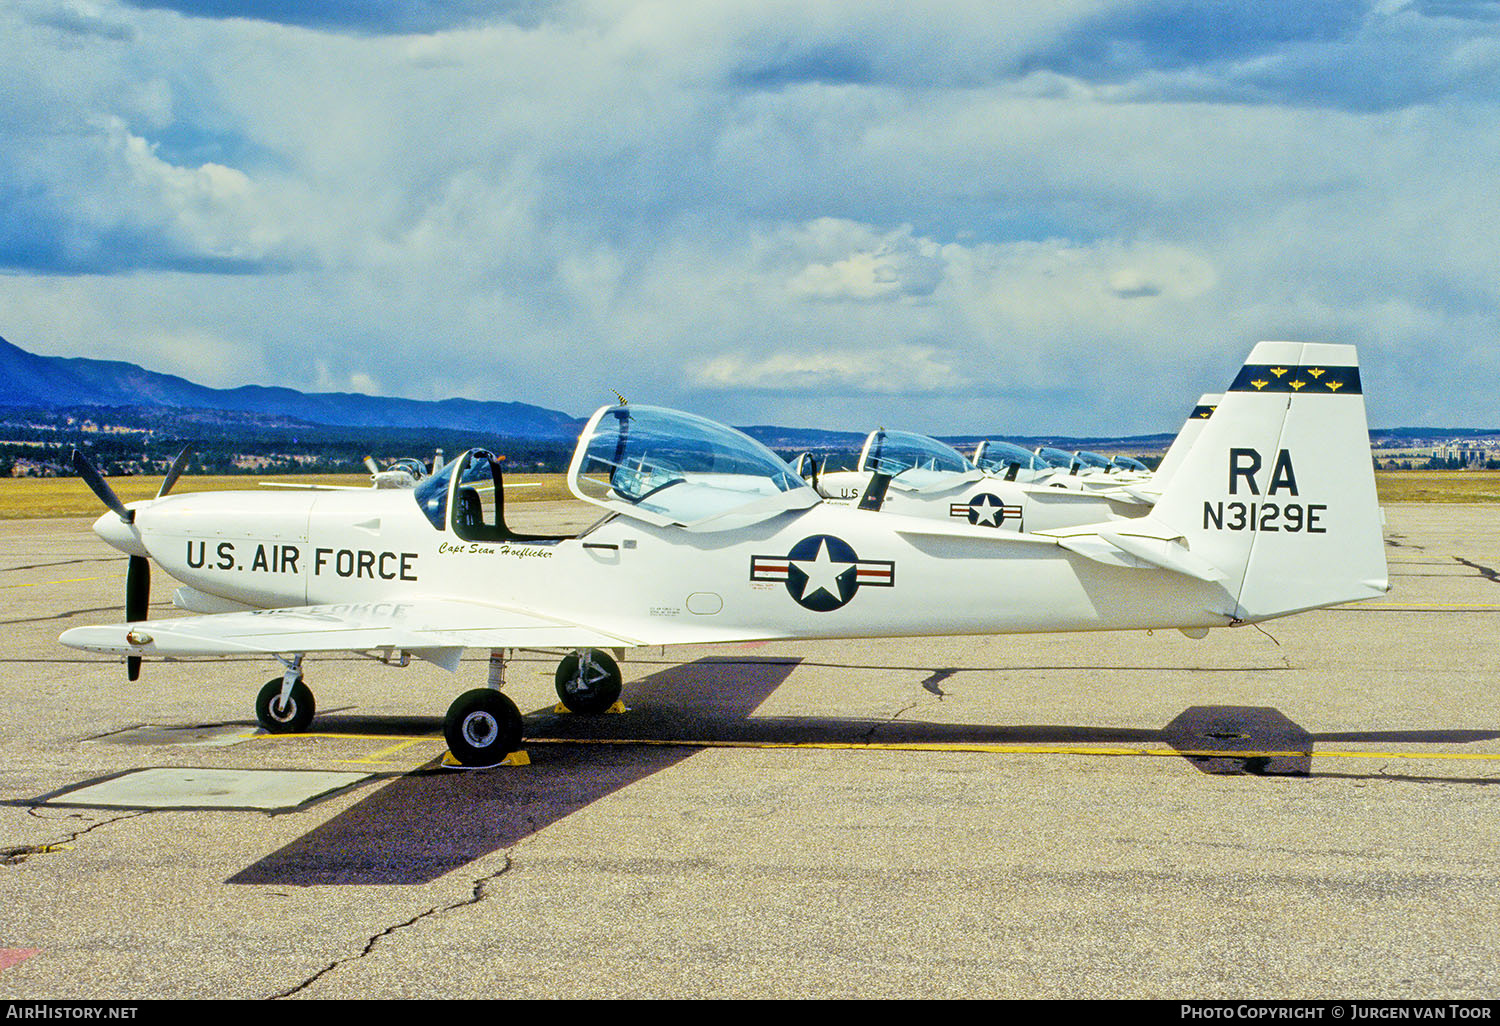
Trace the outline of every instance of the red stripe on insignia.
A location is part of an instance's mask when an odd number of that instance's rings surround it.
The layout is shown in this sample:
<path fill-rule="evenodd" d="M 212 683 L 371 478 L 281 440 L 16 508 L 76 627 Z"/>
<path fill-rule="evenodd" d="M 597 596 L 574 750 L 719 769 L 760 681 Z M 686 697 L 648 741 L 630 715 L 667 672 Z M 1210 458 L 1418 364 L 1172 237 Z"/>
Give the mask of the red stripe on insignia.
<path fill-rule="evenodd" d="M 752 557 L 752 563 L 750 571 L 750 580 L 771 581 L 786 581 L 789 577 L 790 561 L 773 557 Z"/>

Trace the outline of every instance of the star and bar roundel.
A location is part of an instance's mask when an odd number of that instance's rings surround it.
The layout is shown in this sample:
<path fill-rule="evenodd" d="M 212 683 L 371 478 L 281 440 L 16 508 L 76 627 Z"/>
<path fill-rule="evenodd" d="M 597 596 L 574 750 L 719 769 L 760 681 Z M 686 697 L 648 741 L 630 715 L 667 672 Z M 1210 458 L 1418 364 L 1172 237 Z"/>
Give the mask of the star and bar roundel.
<path fill-rule="evenodd" d="M 850 602 L 861 587 L 894 587 L 894 561 L 861 560 L 849 544 L 832 535 L 814 535 L 797 542 L 785 556 L 752 555 L 749 579 L 753 582 L 784 582 L 790 596 L 803 607 L 816 612 L 829 612 L 840 608 Z"/>
<path fill-rule="evenodd" d="M 991 493 L 979 493 L 965 503 L 950 503 L 950 517 L 967 519 L 970 524 L 987 527 L 998 528 L 1007 520 L 1018 520 L 1023 513 L 1020 505 L 1005 505 L 1001 499 Z"/>

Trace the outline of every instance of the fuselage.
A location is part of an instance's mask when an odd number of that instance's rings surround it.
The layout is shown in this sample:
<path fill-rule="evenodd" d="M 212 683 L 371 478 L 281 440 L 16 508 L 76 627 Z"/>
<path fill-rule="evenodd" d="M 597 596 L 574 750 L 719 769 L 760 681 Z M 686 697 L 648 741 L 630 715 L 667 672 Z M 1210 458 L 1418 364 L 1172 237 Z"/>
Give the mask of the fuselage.
<path fill-rule="evenodd" d="M 645 645 L 756 639 L 1000 633 L 1033 631 L 1222 626 L 1232 618 L 1234 600 L 1218 585 L 1162 571 L 1101 565 L 1031 535 L 1004 538 L 957 524 L 937 534 L 927 520 L 824 503 L 730 530 L 697 532 L 614 515 L 577 537 L 532 541 L 465 541 L 446 523 L 434 524 L 407 490 L 291 493 L 234 492 L 185 494 L 138 504 L 133 535 L 153 560 L 187 587 L 178 603 L 195 610 L 393 603 L 420 598 L 455 598 L 542 613 L 563 621 L 599 625 Z"/>

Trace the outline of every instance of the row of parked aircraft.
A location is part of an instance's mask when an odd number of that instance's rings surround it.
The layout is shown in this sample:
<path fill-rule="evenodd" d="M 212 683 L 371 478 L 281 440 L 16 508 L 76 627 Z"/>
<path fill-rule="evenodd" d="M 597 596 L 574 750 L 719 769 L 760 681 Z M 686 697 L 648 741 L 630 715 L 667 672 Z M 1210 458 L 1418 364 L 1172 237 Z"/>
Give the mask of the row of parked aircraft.
<path fill-rule="evenodd" d="M 493 765 L 521 744 L 524 718 L 503 690 L 506 660 L 517 647 L 562 650 L 555 683 L 562 704 L 583 715 L 610 709 L 622 693 L 618 658 L 633 647 L 805 639 L 1176 628 L 1191 636 L 1385 593 L 1387 575 L 1356 353 L 1348 346 L 1269 342 L 1258 344 L 1209 417 L 1193 418 L 1155 474 L 1059 475 L 986 444 L 969 459 L 929 439 L 883 431 L 869 437 L 856 472 L 806 475 L 745 434 L 695 415 L 622 402 L 598 409 L 581 433 L 567 476 L 573 495 L 600 508 L 600 520 L 576 535 L 526 535 L 507 526 L 501 460 L 485 450 L 470 450 L 408 487 L 343 491 L 170 493 L 179 468 L 168 474 L 156 498 L 125 505 L 80 456 L 79 468 L 109 509 L 93 526 L 100 538 L 128 555 L 126 623 L 70 629 L 60 640 L 75 648 L 124 656 L 134 676 L 142 659 L 255 654 L 278 658 L 285 670 L 260 688 L 256 716 L 267 731 L 303 732 L 315 714 L 303 660 L 337 649 L 375 652 L 402 666 L 411 655 L 455 671 L 466 648 L 490 650 L 488 680 L 452 702 L 443 725 L 451 753 L 464 766 Z M 146 621 L 151 562 L 181 582 L 172 602 L 195 616 Z"/>
<path fill-rule="evenodd" d="M 950 445 L 925 435 L 880 429 L 867 435 L 854 470 L 829 471 L 806 452 L 793 463 L 800 476 L 827 501 L 918 516 L 964 520 L 976 526 L 1019 532 L 1046 530 L 1146 514 L 1160 497 L 1162 486 L 1172 476 L 1220 397 L 1203 395 L 1155 473 L 1138 461 L 1083 452 L 1070 453 L 1043 448 L 1030 452 L 1008 441 L 980 440 L 969 458 Z"/>

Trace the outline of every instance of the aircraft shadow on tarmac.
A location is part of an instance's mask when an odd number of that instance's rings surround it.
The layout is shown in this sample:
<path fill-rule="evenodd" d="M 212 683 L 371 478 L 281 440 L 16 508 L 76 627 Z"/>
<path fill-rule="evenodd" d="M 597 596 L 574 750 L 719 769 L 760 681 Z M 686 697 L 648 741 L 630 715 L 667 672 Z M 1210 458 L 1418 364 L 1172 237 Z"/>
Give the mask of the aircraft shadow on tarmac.
<path fill-rule="evenodd" d="M 1272 707 L 1207 706 L 1188 708 L 1163 729 L 1057 725 L 984 725 L 821 717 L 752 717 L 753 712 L 793 673 L 801 659 L 709 659 L 663 669 L 628 686 L 631 716 L 580 717 L 538 712 L 527 717 L 528 734 L 546 753 L 523 770 L 446 771 L 434 762 L 394 779 L 343 812 L 230 878 L 228 883 L 262 885 L 414 884 L 427 882 L 515 843 L 597 800 L 691 757 L 704 744 L 1029 744 L 1166 743 L 1204 773 L 1308 776 L 1315 742 L 1465 743 L 1500 738 L 1497 731 L 1443 730 L 1312 734 Z M 409 730 L 431 731 L 434 720 L 337 717 L 319 727 L 325 733 Z M 1375 774 L 1380 779 L 1435 779 Z"/>

